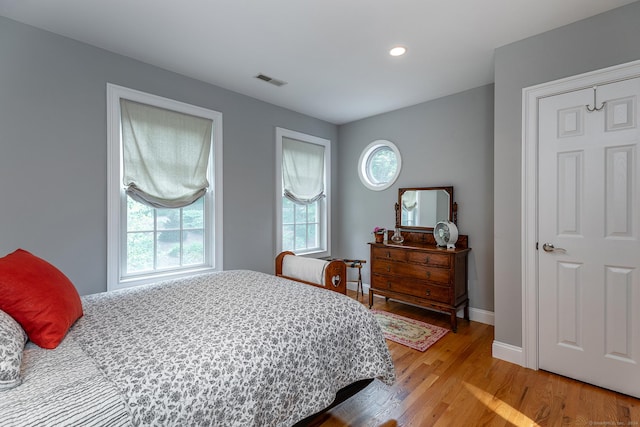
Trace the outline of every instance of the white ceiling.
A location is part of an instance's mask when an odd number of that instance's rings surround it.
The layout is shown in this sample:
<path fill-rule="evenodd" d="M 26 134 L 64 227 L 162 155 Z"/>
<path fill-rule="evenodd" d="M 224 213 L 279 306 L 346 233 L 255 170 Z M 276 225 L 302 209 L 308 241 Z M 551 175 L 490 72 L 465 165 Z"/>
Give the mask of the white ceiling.
<path fill-rule="evenodd" d="M 629 3 L 633 0 L 169 0 L 0 0 L 0 15 L 69 37 L 274 104 L 338 124 L 344 123 L 444 96 L 493 82 L 493 56 L 495 48 Z M 259 72 L 288 83 L 277 87 L 254 78 Z M 408 52 L 402 57 L 390 57 L 387 51 L 396 44 L 406 45 Z"/>

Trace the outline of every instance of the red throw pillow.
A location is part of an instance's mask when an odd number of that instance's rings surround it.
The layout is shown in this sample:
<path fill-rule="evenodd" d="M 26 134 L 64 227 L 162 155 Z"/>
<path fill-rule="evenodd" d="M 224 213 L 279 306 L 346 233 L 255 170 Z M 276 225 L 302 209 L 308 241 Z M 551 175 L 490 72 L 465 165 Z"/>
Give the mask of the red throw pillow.
<path fill-rule="evenodd" d="M 31 341 L 43 348 L 52 349 L 57 347 L 75 321 L 83 315 L 81 300 L 76 289 L 69 279 L 56 267 L 24 250 L 20 249 L 0 259 L 0 309 L 14 318 L 23 328 Z"/>

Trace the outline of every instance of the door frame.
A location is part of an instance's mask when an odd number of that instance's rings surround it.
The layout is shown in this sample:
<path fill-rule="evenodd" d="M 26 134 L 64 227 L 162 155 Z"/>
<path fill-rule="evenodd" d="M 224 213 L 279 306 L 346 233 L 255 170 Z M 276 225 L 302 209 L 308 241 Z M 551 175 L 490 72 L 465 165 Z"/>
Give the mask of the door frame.
<path fill-rule="evenodd" d="M 522 290 L 522 365 L 530 369 L 539 370 L 538 356 L 538 251 L 537 247 L 538 239 L 538 129 L 539 99 L 610 83 L 640 77 L 640 60 L 577 75 L 529 87 L 522 89 L 522 112 L 521 217 L 521 258 Z"/>

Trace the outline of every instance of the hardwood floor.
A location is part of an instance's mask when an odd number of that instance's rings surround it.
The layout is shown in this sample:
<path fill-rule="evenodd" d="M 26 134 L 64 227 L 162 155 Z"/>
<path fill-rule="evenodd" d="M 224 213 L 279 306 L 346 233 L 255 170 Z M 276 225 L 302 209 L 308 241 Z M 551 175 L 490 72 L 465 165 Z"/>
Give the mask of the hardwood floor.
<path fill-rule="evenodd" d="M 491 349 L 494 333 L 491 325 L 460 320 L 457 335 L 451 332 L 423 353 L 387 340 L 396 368 L 396 382 L 390 387 L 376 380 L 364 390 L 315 420 L 311 425 L 327 427 L 362 426 L 619 426 L 640 426 L 640 400 L 542 371 L 535 371 L 491 357 Z M 385 302 L 384 298 L 375 298 L 373 307 L 445 327 L 449 326 L 449 316 L 392 301 Z"/>

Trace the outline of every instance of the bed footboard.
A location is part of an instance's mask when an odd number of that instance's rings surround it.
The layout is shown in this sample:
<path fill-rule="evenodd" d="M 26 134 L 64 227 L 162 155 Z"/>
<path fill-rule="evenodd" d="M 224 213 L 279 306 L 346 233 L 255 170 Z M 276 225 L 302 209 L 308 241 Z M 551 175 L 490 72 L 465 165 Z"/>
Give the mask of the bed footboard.
<path fill-rule="evenodd" d="M 332 261 L 326 261 L 308 258 L 298 257 L 292 252 L 286 251 L 279 254 L 275 260 L 275 275 L 322 288 L 328 289 L 346 295 L 346 285 L 347 281 L 346 272 L 346 265 L 341 261 L 336 260 Z M 284 259 L 289 256 L 297 258 L 290 258 L 288 263 Z M 295 264 L 294 268 L 287 264 Z"/>

